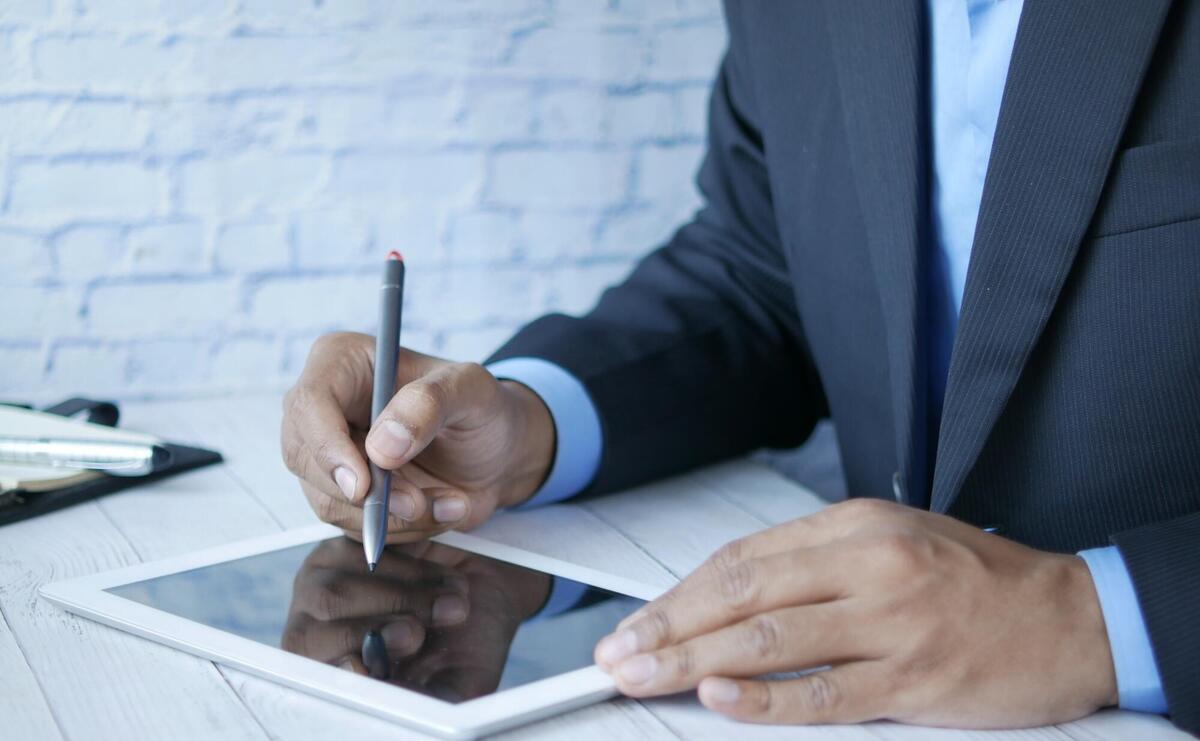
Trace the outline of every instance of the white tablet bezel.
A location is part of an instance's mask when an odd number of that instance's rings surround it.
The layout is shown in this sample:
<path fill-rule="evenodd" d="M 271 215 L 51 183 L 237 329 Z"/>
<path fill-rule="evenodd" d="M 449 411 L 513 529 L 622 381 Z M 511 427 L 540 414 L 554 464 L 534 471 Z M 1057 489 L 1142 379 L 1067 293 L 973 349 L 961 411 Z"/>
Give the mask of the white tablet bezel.
<path fill-rule="evenodd" d="M 424 731 L 451 738 L 473 738 L 603 700 L 617 693 L 610 677 L 594 665 L 475 699 L 453 704 L 362 676 L 129 600 L 106 591 L 110 588 L 342 535 L 337 528 L 321 524 L 223 545 L 179 556 L 44 585 L 40 589 L 41 596 L 69 611 L 97 621 L 324 698 Z M 440 543 L 649 601 L 662 594 L 662 588 L 555 559 L 467 534 L 452 532 L 435 537 Z"/>

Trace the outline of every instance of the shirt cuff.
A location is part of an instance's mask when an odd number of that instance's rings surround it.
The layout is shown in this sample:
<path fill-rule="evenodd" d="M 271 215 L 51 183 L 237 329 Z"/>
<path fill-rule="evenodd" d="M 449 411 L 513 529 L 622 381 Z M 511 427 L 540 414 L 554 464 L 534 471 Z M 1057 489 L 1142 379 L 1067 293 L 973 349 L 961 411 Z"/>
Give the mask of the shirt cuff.
<path fill-rule="evenodd" d="M 1142 613 L 1132 581 L 1120 552 L 1115 546 L 1082 551 L 1078 553 L 1088 566 L 1097 592 L 1110 643 L 1119 695 L 1119 705 L 1122 709 L 1159 714 L 1167 713 L 1167 705 L 1159 673 Z"/>
<path fill-rule="evenodd" d="M 591 483 L 599 467 L 603 441 L 599 416 L 583 384 L 571 374 L 554 363 L 539 358 L 519 357 L 502 360 L 488 365 L 488 370 L 499 379 L 516 381 L 528 387 L 541 398 L 549 410 L 556 429 L 556 445 L 555 456 L 547 479 L 532 497 L 514 509 L 523 509 L 560 501 L 579 493 Z"/>

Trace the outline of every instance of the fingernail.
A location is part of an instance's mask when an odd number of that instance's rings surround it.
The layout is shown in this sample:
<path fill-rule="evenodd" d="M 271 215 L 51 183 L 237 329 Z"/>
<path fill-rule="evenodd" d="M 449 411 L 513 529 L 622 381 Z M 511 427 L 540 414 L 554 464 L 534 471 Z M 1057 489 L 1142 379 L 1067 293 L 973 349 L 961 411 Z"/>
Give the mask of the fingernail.
<path fill-rule="evenodd" d="M 461 622 L 467 617 L 467 609 L 466 604 L 462 598 L 456 595 L 442 595 L 435 600 L 432 607 L 432 617 L 435 625 L 453 625 Z"/>
<path fill-rule="evenodd" d="M 389 623 L 382 628 L 381 632 L 385 645 L 394 650 L 410 650 L 415 639 L 415 631 L 409 622 L 401 620 Z"/>
<path fill-rule="evenodd" d="M 357 477 L 352 471 L 343 466 L 339 466 L 334 469 L 333 476 L 336 484 L 347 499 L 353 500 L 357 484 Z"/>
<path fill-rule="evenodd" d="M 389 511 L 398 517 L 405 520 L 409 520 L 413 519 L 416 512 L 416 505 L 411 495 L 405 494 L 394 494 L 389 497 Z"/>
<path fill-rule="evenodd" d="M 632 631 L 622 630 L 603 638 L 597 648 L 597 658 L 602 662 L 611 666 L 636 653 L 638 648 L 637 636 Z"/>
<path fill-rule="evenodd" d="M 407 428 L 394 420 L 384 420 L 379 425 L 371 441 L 374 447 L 384 454 L 394 458 L 402 458 L 408 451 L 412 444 L 412 438 Z"/>
<path fill-rule="evenodd" d="M 455 522 L 462 519 L 466 513 L 466 503 L 461 499 L 456 497 L 454 498 L 445 498 L 435 501 L 433 505 L 433 514 L 436 521 L 444 523 L 448 523 Z"/>
<path fill-rule="evenodd" d="M 625 661 L 618 667 L 617 672 L 624 681 L 633 684 L 641 684 L 650 680 L 655 674 L 657 667 L 657 660 L 652 655 L 639 655 Z"/>
<path fill-rule="evenodd" d="M 728 705 L 736 703 L 740 695 L 740 689 L 736 682 L 722 678 L 707 678 L 699 685 L 699 692 L 703 701 L 721 705 Z"/>

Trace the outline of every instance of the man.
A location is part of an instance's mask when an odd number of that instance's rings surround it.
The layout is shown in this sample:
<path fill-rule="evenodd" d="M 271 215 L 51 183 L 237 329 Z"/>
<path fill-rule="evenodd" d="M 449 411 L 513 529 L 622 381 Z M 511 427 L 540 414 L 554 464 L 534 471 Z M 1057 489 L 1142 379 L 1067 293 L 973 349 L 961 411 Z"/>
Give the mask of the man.
<path fill-rule="evenodd" d="M 596 658 L 628 695 L 649 696 L 697 687 L 704 705 L 740 720 L 785 723 L 854 722 L 877 718 L 952 726 L 1007 727 L 1067 721 L 1108 705 L 1167 714 L 1182 728 L 1200 732 L 1200 243 L 1200 4 L 1191 0 L 829 0 L 799 3 L 731 3 L 726 10 L 731 42 L 713 88 L 707 157 L 697 178 L 707 205 L 583 318 L 547 316 L 522 329 L 484 368 L 405 353 L 399 380 L 405 384 L 373 427 L 369 419 L 371 340 L 344 334 L 319 341 L 286 407 L 283 451 L 319 515 L 357 536 L 368 474 L 364 456 L 400 474 L 393 499 L 395 542 L 482 522 L 494 509 L 613 490 L 764 446 L 795 446 L 823 416 L 834 418 L 851 501 L 726 546 L 677 588 L 627 621 L 597 647 Z M 754 679 L 764 673 L 825 666 L 829 669 L 775 682 Z"/>

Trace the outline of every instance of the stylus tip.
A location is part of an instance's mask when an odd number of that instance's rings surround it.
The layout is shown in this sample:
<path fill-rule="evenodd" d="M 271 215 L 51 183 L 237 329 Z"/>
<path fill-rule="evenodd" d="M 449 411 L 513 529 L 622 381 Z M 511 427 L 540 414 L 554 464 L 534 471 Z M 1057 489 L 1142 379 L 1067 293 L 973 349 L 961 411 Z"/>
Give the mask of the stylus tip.
<path fill-rule="evenodd" d="M 374 562 L 368 562 L 368 568 L 371 573 L 373 573 L 376 569 L 377 564 Z"/>

